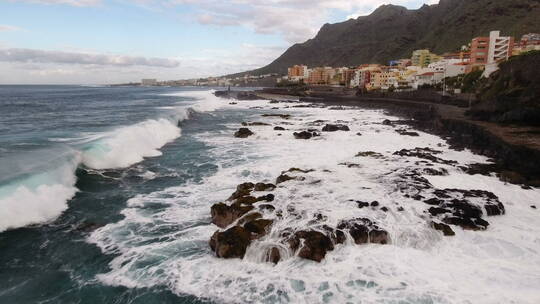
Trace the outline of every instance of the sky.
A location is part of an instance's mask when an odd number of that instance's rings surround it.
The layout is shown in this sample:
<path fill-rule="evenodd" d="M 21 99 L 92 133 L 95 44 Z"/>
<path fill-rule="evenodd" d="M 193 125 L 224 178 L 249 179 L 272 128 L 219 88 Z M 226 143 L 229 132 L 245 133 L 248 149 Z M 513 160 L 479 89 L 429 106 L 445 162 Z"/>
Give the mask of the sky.
<path fill-rule="evenodd" d="M 224 75 L 254 69 L 270 63 L 292 45 L 314 37 L 323 24 L 339 22 L 369 14 L 382 4 L 394 4 L 416 9 L 425 4 L 435 4 L 437 0 L 130 0 L 0 0 L 0 84 L 104 84 L 136 82 L 143 78 L 156 78 L 160 80 L 174 80 Z"/>

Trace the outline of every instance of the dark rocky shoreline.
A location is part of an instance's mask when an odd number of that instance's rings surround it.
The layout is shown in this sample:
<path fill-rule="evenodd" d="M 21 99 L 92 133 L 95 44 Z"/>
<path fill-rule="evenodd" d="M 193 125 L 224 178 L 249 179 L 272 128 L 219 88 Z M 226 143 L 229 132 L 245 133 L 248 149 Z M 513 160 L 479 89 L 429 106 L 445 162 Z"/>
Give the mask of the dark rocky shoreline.
<path fill-rule="evenodd" d="M 260 182 L 246 182 L 238 185 L 235 192 L 227 199 L 212 206 L 210 212 L 213 224 L 220 228 L 210 237 L 209 246 L 218 258 L 244 258 L 250 245 L 270 235 L 280 240 L 278 245 L 264 248 L 265 262 L 278 263 L 284 259 L 283 252 L 320 263 L 335 246 L 348 242 L 356 245 L 371 244 L 383 245 L 393 243 L 389 232 L 371 219 L 362 217 L 344 218 L 334 225 L 325 224 L 327 216 L 318 212 L 305 228 L 282 227 L 285 218 L 301 218 L 306 215 L 297 212 L 287 197 L 280 197 L 274 190 L 294 191 L 294 187 L 308 187 L 322 180 L 310 180 L 310 174 L 316 170 L 304 168 L 290 168 L 277 176 L 274 183 Z M 439 158 L 440 150 L 418 147 L 414 149 L 404 149 L 394 152 L 391 157 L 416 158 L 417 169 L 404 168 L 392 173 L 392 182 L 402 197 L 424 203 L 424 212 L 419 218 L 430 227 L 449 237 L 455 235 L 454 226 L 467 230 L 483 231 L 490 225 L 486 217 L 505 215 L 505 208 L 496 195 L 488 191 L 455 189 L 437 189 L 423 175 L 448 175 L 447 170 L 434 165 L 454 166 L 469 174 L 499 172 L 501 178 L 510 177 L 516 183 L 516 176 L 523 176 L 515 171 L 501 171 L 502 164 L 460 166 L 457 162 Z M 446 137 L 455 149 L 470 148 L 476 152 L 497 148 L 496 141 L 483 140 L 476 142 L 476 138 L 486 134 L 466 125 L 443 119 L 438 113 L 436 107 L 417 104 L 413 106 L 394 105 L 387 103 L 382 106 L 376 101 L 360 106 L 386 109 L 391 113 L 408 119 L 397 121 L 384 120 L 380 124 L 392 127 L 400 136 L 420 136 L 415 132 L 408 130 L 407 125 Z M 302 123 L 306 131 L 291 133 L 291 140 L 314 140 L 323 132 L 329 133 L 350 131 L 349 127 L 340 121 L 316 121 Z M 406 205 L 364 201 L 360 198 L 351 198 L 350 203 L 361 209 L 367 208 L 380 213 L 403 212 Z M 255 134 L 245 126 L 276 128 L 272 124 L 261 122 L 247 122 L 233 136 L 250 141 L 248 137 Z M 346 106 L 358 106 L 359 102 L 327 101 L 310 104 L 310 106 L 339 110 Z M 386 156 L 370 151 L 359 151 L 356 158 L 374 158 L 384 160 Z M 274 117 L 279 125 L 292 118 L 289 114 L 263 114 L 263 117 Z M 354 163 L 342 163 L 353 171 L 361 165 Z M 468 141 L 455 134 L 457 126 Z M 524 187 L 528 187 L 529 180 L 521 179 Z M 501 157 L 507 154 L 494 154 L 493 157 Z M 508 155 L 513 155 L 513 150 L 507 151 Z M 287 187 L 292 183 L 293 189 Z"/>
<path fill-rule="evenodd" d="M 475 153 L 489 157 L 493 160 L 495 165 L 479 167 L 476 173 L 487 175 L 495 172 L 503 181 L 515 184 L 520 184 L 524 187 L 540 187 L 540 141 L 530 144 L 526 141 L 520 143 L 527 132 L 527 128 L 517 127 L 513 137 L 503 133 L 496 128 L 496 124 L 476 121 L 468 119 L 463 116 L 464 110 L 455 106 L 424 102 L 378 98 L 335 98 L 319 99 L 302 98 L 301 101 L 332 106 L 353 106 L 363 108 L 382 109 L 395 116 L 403 117 L 405 123 L 417 129 L 445 138 L 452 147 L 457 150 L 469 149 Z M 501 129 L 509 129 L 513 126 L 501 126 Z"/>

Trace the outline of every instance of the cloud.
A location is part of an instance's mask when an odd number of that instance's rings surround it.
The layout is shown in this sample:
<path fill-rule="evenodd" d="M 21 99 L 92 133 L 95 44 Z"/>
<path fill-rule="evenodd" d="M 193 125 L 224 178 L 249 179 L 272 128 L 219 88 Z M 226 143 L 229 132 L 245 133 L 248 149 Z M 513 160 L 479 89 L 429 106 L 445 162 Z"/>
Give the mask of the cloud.
<path fill-rule="evenodd" d="M 5 25 L 1 25 L 0 23 L 0 32 L 5 31 L 18 31 L 23 29 L 20 28 L 15 26 Z"/>
<path fill-rule="evenodd" d="M 105 84 L 133 82 L 145 78 L 156 78 L 162 80 L 172 80 L 203 77 L 223 75 L 236 73 L 261 67 L 273 60 L 285 50 L 286 46 L 260 46 L 244 43 L 231 50 L 217 49 L 203 49 L 196 53 L 182 55 L 182 64 L 175 68 L 156 66 L 130 65 L 129 66 L 86 64 L 57 63 L 61 61 L 73 62 L 73 60 L 56 60 L 52 62 L 42 62 L 46 60 L 35 60 L 29 61 L 24 59 L 4 61 L 6 57 L 4 56 L 5 50 L 0 49 L 0 84 L 90 84 Z"/>
<path fill-rule="evenodd" d="M 85 65 L 103 65 L 124 67 L 127 66 L 148 66 L 166 68 L 171 68 L 178 67 L 180 63 L 178 60 L 165 58 L 156 58 L 136 57 L 120 55 L 107 55 L 101 54 L 79 53 L 31 49 L 15 48 L 8 49 L 0 49 L 0 61 L 9 62 L 38 63 L 76 64 Z"/>
<path fill-rule="evenodd" d="M 21 2 L 34 3 L 52 5 L 60 4 L 73 6 L 82 7 L 91 6 L 95 6 L 100 4 L 103 2 L 100 0 L 9 0 L 12 2 Z"/>
<path fill-rule="evenodd" d="M 194 9 L 197 15 L 195 19 L 200 23 L 205 25 L 226 26 L 236 26 L 241 25 L 261 34 L 275 34 L 280 35 L 288 42 L 292 43 L 301 42 L 313 37 L 321 26 L 330 20 L 333 15 L 344 15 L 353 18 L 368 14 L 381 5 L 390 3 L 410 7 L 419 7 L 424 3 L 433 4 L 439 0 L 259 0 L 255 1 L 251 0 L 173 0 L 161 1 L 144 0 L 147 5 L 160 5 L 169 7 L 176 5 L 188 6 Z"/>

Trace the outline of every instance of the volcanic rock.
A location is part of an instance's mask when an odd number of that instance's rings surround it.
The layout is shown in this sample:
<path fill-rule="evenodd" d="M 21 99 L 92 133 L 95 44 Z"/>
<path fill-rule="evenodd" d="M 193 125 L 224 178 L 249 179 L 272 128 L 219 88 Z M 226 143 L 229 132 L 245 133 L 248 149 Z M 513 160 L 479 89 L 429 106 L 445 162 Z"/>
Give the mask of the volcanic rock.
<path fill-rule="evenodd" d="M 228 199 L 228 200 L 232 200 L 245 196 L 249 195 L 254 188 L 255 188 L 255 184 L 251 183 L 252 182 L 249 182 L 241 184 L 238 185 L 236 190 Z"/>
<path fill-rule="evenodd" d="M 257 191 L 271 191 L 275 189 L 276 187 L 276 185 L 269 183 L 258 183 L 254 185 L 254 190 Z"/>
<path fill-rule="evenodd" d="M 252 131 L 247 128 L 241 128 L 236 132 L 235 132 L 234 136 L 238 138 L 246 138 L 255 134 Z"/>
<path fill-rule="evenodd" d="M 293 134 L 296 140 L 297 139 L 303 139 L 305 140 L 310 139 L 313 137 L 321 136 L 316 132 L 307 131 L 303 131 L 301 132 L 294 132 Z"/>
<path fill-rule="evenodd" d="M 281 259 L 281 255 L 279 249 L 275 247 L 272 247 L 271 249 L 267 251 L 266 256 L 266 262 L 270 262 L 274 264 L 277 264 Z"/>
<path fill-rule="evenodd" d="M 350 235 L 354 240 L 356 244 L 374 243 L 383 244 L 389 244 L 389 238 L 388 234 L 385 230 L 381 229 L 370 220 L 364 218 L 360 218 L 346 221 L 342 221 L 337 227 L 337 229 L 342 230 L 348 230 Z"/>
<path fill-rule="evenodd" d="M 297 231 L 288 241 L 290 246 L 292 250 L 296 252 L 298 249 L 298 256 L 302 258 L 312 260 L 318 262 L 322 261 L 328 251 L 332 251 L 334 249 L 334 245 L 329 237 L 322 233 L 317 231 Z"/>
<path fill-rule="evenodd" d="M 249 231 L 242 227 L 238 226 L 235 226 L 223 232 L 217 231 L 214 233 L 209 242 L 210 247 L 215 253 L 217 257 L 224 258 L 243 258 L 245 254 L 247 248 L 251 242 L 251 236 Z"/>
<path fill-rule="evenodd" d="M 261 237 L 265 235 L 268 231 L 269 227 L 273 224 L 273 220 L 263 219 L 256 219 L 258 220 L 251 221 L 245 224 L 244 228 L 252 234 L 252 239 L 256 239 Z"/>
<path fill-rule="evenodd" d="M 268 126 L 271 125 L 263 122 L 262 122 L 242 122 L 242 125 L 245 126 Z"/>
<path fill-rule="evenodd" d="M 432 222 L 432 227 L 437 230 L 442 231 L 445 236 L 454 236 L 455 234 L 455 233 L 451 228 L 451 227 L 445 224 L 441 223 Z"/>
<path fill-rule="evenodd" d="M 223 203 L 214 204 L 211 208 L 211 213 L 212 223 L 221 228 L 225 228 L 231 224 L 239 218 L 250 211 L 255 208 L 252 206 L 241 206 L 237 204 L 232 204 L 234 205 L 229 206 Z"/>
<path fill-rule="evenodd" d="M 347 125 L 337 124 L 326 124 L 322 129 L 323 132 L 328 132 L 345 131 L 350 131 L 350 129 Z"/>

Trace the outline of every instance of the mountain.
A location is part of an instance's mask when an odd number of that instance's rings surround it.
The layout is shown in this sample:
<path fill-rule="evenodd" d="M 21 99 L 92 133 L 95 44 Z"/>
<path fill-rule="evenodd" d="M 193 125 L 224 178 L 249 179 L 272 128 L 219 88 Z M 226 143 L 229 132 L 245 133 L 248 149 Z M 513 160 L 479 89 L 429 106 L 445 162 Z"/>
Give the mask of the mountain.
<path fill-rule="evenodd" d="M 369 15 L 334 24 L 325 24 L 314 38 L 303 43 L 294 45 L 272 63 L 262 68 L 249 72 L 251 74 L 258 75 L 270 73 L 287 73 L 287 68 L 295 64 L 305 64 L 309 66 L 353 66 L 365 63 L 386 63 L 391 59 L 410 58 L 413 50 L 427 48 L 437 53 L 458 50 L 461 46 L 469 43 L 474 36 L 488 36 L 490 30 L 501 30 L 503 35 L 510 35 L 517 38 L 526 33 L 540 31 L 540 0 L 441 0 L 439 4 L 429 6 L 425 5 L 413 11 L 397 5 L 383 5 Z"/>

